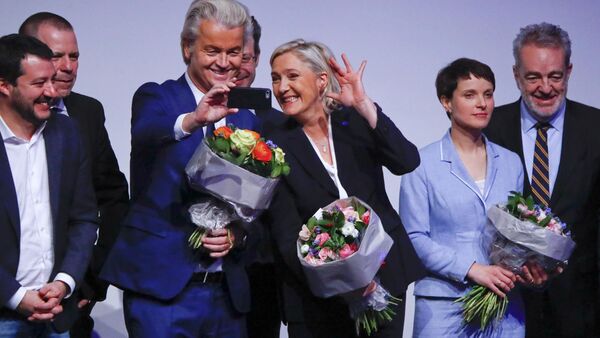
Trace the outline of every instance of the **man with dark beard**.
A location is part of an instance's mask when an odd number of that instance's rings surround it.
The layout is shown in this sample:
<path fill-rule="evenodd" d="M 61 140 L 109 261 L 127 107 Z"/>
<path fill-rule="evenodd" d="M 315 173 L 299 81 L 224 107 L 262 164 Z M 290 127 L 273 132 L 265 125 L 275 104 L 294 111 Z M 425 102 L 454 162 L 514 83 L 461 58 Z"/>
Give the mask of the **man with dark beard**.
<path fill-rule="evenodd" d="M 62 300 L 70 297 L 80 284 L 90 259 L 97 228 L 97 212 L 90 174 L 89 162 L 76 126 L 67 117 L 50 113 L 50 105 L 56 94 L 53 84 L 54 70 L 51 50 L 37 39 L 13 34 L 0 38 L 0 132 L 3 141 L 0 147 L 0 244 L 2 251 L 0 258 L 0 331 L 3 336 L 37 336 L 60 337 L 48 324 L 62 311 Z"/>
<path fill-rule="evenodd" d="M 570 61 L 571 43 L 567 32 L 554 24 L 542 23 L 523 27 L 512 44 L 515 61 L 512 72 L 522 96 L 518 101 L 495 109 L 490 123 L 485 133 L 491 141 L 501 145 L 520 155 L 525 171 L 524 194 L 532 195 L 538 204 L 549 208 L 567 224 L 577 245 L 564 272 L 548 282 L 548 287 L 540 291 L 527 289 L 523 290 L 526 310 L 526 337 L 600 337 L 598 314 L 598 215 L 600 208 L 600 135 L 597 130 L 600 120 L 600 110 L 566 99 L 568 82 L 573 66 Z"/>
<path fill-rule="evenodd" d="M 53 101 L 52 110 L 56 112 L 70 117 L 75 120 L 80 129 L 90 160 L 92 171 L 92 178 L 98 206 L 98 213 L 100 220 L 99 237 L 94 249 L 91 264 L 85 276 L 84 282 L 69 304 L 65 304 L 65 311 L 54 324 L 60 331 L 70 329 L 71 338 L 91 337 L 94 323 L 90 315 L 95 302 L 105 300 L 108 283 L 102 281 L 97 277 L 106 257 L 118 234 L 120 222 L 127 212 L 129 198 L 127 181 L 121 172 L 104 125 L 105 116 L 102 104 L 95 99 L 72 91 L 76 81 L 80 54 L 76 36 L 72 25 L 64 18 L 56 14 L 47 12 L 39 12 L 28 17 L 20 27 L 19 33 L 35 37 L 47 45 L 53 52 L 52 61 L 56 71 L 54 85 L 58 97 Z"/>

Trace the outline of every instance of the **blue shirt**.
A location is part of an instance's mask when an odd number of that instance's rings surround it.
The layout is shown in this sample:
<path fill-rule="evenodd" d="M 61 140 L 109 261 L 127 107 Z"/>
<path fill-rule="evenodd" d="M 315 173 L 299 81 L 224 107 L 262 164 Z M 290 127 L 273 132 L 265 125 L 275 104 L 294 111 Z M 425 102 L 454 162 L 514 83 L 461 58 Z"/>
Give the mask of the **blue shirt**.
<path fill-rule="evenodd" d="M 550 197 L 552 194 L 553 188 L 557 175 L 559 167 L 562 146 L 562 142 L 564 127 L 564 117 L 566 106 L 566 99 L 561 105 L 558 110 L 549 122 L 551 125 L 547 132 L 547 136 L 549 169 L 549 181 Z M 523 100 L 521 100 L 521 132 L 523 148 L 524 161 L 526 166 L 528 177 L 531 181 L 534 154 L 535 142 L 537 135 L 537 131 L 534 125 L 538 122 L 533 116 Z"/>

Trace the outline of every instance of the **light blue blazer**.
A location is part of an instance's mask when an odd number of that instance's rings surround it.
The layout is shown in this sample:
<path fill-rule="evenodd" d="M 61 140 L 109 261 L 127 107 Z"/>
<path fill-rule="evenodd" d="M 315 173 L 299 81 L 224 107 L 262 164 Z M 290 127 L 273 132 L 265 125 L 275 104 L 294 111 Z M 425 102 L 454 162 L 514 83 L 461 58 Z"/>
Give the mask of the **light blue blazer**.
<path fill-rule="evenodd" d="M 488 259 L 481 243 L 481 237 L 487 221 L 486 211 L 492 206 L 506 201 L 510 191 L 522 191 L 523 179 L 523 169 L 518 155 L 489 141 L 484 137 L 487 154 L 487 171 L 483 194 L 479 189 L 467 171 L 460 158 L 450 137 L 449 131 L 441 140 L 427 146 L 420 150 L 421 164 L 416 170 L 403 176 L 400 191 L 400 215 L 407 232 L 420 258 L 428 271 L 428 276 L 416 282 L 414 295 L 418 296 L 441 297 L 461 297 L 469 287 L 466 277 L 468 271 L 473 263 L 488 264 Z"/>

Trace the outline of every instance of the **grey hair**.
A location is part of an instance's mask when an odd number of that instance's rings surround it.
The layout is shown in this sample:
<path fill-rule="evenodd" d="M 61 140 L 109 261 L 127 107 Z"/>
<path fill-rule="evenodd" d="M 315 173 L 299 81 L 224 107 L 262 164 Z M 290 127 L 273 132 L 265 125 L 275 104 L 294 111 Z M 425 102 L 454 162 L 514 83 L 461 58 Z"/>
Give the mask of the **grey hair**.
<path fill-rule="evenodd" d="M 185 63 L 189 65 L 189 60 L 185 58 L 184 47 L 192 47 L 198 37 L 198 31 L 202 20 L 213 20 L 217 23 L 231 29 L 239 27 L 244 27 L 244 42 L 252 35 L 252 21 L 247 7 L 235 0 L 194 0 L 191 4 L 186 14 L 181 36 L 181 48 Z"/>
<path fill-rule="evenodd" d="M 567 32 L 557 25 L 552 24 L 545 22 L 538 24 L 532 24 L 522 28 L 520 30 L 513 42 L 513 53 L 515 60 L 515 65 L 520 66 L 520 52 L 523 46 L 530 44 L 540 47 L 560 48 L 564 51 L 565 57 L 565 66 L 570 65 L 571 49 L 571 41 Z"/>
<path fill-rule="evenodd" d="M 286 53 L 292 53 L 302 61 L 305 62 L 314 73 L 326 72 L 328 76 L 328 82 L 322 96 L 322 101 L 326 112 L 329 113 L 334 110 L 339 109 L 340 105 L 334 100 L 325 95 L 331 92 L 336 93 L 340 93 L 340 84 L 334 75 L 333 71 L 329 65 L 329 59 L 334 57 L 330 49 L 325 45 L 319 42 L 310 41 L 308 42 L 302 39 L 296 39 L 281 45 L 275 49 L 271 56 L 270 61 L 271 67 L 276 58 Z"/>

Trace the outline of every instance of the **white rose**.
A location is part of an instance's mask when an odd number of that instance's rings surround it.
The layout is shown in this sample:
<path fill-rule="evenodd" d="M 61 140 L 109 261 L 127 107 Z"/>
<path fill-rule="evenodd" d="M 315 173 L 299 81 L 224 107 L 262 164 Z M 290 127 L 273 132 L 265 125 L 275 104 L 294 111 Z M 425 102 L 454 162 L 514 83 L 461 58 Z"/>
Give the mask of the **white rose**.
<path fill-rule="evenodd" d="M 304 254 L 308 253 L 309 251 L 309 245 L 307 244 L 305 244 L 301 246 L 301 253 Z"/>
<path fill-rule="evenodd" d="M 352 236 L 352 237 L 356 237 L 357 236 L 353 236 L 354 231 L 356 231 L 354 224 L 349 222 L 346 222 L 342 228 L 342 233 L 345 237 Z"/>

